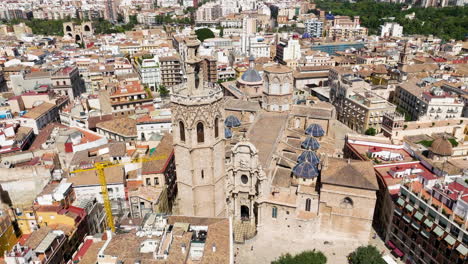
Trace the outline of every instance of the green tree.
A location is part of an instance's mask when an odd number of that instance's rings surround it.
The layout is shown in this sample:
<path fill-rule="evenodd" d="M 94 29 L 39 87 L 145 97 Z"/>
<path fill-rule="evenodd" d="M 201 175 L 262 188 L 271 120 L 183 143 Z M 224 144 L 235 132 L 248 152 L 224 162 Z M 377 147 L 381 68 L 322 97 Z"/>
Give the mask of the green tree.
<path fill-rule="evenodd" d="M 213 32 L 208 28 L 203 28 L 195 31 L 196 34 L 198 39 L 202 42 L 206 39 L 210 38 L 214 38 L 215 36 Z"/>
<path fill-rule="evenodd" d="M 369 246 L 362 246 L 358 248 L 348 256 L 349 262 L 352 264 L 386 264 L 385 260 L 382 257 L 382 256 L 376 247 L 371 245 L 367 245 Z"/>
<path fill-rule="evenodd" d="M 162 85 L 159 85 L 158 90 L 161 97 L 165 97 L 169 95 L 169 90 L 165 87 L 167 86 Z"/>
<path fill-rule="evenodd" d="M 270 263 L 275 264 L 324 264 L 328 261 L 326 257 L 322 252 L 313 250 L 311 251 L 305 251 L 293 256 L 292 255 L 288 253 L 279 257 L 280 258 Z"/>
<path fill-rule="evenodd" d="M 372 127 L 368 128 L 365 132 L 365 135 L 368 135 L 375 136 L 377 133 L 376 129 Z"/>

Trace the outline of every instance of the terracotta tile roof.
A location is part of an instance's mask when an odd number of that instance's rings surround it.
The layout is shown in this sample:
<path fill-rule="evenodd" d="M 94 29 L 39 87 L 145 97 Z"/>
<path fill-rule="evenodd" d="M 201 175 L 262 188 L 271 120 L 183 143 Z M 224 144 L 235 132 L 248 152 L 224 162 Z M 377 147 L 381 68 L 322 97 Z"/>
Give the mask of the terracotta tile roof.
<path fill-rule="evenodd" d="M 328 168 L 322 171 L 321 180 L 322 183 L 336 185 L 359 188 L 374 190 L 378 190 L 378 184 L 373 165 L 370 161 L 366 161 L 346 160 L 342 159 L 330 158 L 329 161 Z"/>
<path fill-rule="evenodd" d="M 47 103 L 42 103 L 42 104 L 38 106 L 33 108 L 30 110 L 25 114 L 21 117 L 26 118 L 37 119 L 46 114 L 54 108 L 57 106 L 55 104 Z"/>
<path fill-rule="evenodd" d="M 90 170 L 88 171 L 78 172 L 73 176 L 67 178 L 67 182 L 73 183 L 74 186 L 98 185 L 100 184 L 99 178 L 96 170 Z M 124 171 L 123 166 L 116 166 L 114 167 L 105 168 L 104 171 L 106 178 L 107 184 L 115 184 L 124 183 Z"/>
<path fill-rule="evenodd" d="M 160 173 L 164 171 L 169 161 L 172 157 L 173 153 L 173 144 L 172 146 L 173 139 L 171 133 L 166 133 L 162 139 L 160 143 L 156 148 L 156 151 L 151 155 L 154 157 L 160 156 L 164 156 L 166 158 L 151 161 L 143 163 L 142 168 L 142 174 L 144 175 L 156 173 Z"/>
<path fill-rule="evenodd" d="M 38 246 L 47 235 L 48 233 L 52 231 L 52 228 L 51 228 L 47 226 L 44 226 L 39 229 L 31 233 L 30 235 L 25 242 L 24 245 L 34 249 Z"/>
<path fill-rule="evenodd" d="M 97 123 L 96 127 L 110 132 L 124 136 L 130 137 L 134 137 L 137 136 L 136 120 L 129 118 L 122 118 L 118 119 L 113 119 L 108 121 Z"/>

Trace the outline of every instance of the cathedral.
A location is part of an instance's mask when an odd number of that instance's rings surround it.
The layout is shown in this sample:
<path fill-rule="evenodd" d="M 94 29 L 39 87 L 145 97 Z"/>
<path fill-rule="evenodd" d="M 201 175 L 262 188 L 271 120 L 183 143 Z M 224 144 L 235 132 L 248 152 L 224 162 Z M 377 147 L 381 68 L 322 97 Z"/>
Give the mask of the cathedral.
<path fill-rule="evenodd" d="M 339 142 L 345 137 L 338 132 L 334 107 L 327 103 L 313 100 L 305 104 L 294 104 L 293 71 L 288 67 L 280 64 L 265 66 L 263 77 L 250 71 L 241 84 L 255 87 L 262 82 L 261 93 L 252 100 L 225 97 L 219 85 L 204 81 L 202 62 L 197 53 L 200 43 L 193 33 L 187 44 L 188 50 L 186 64 L 187 82 L 173 88 L 171 96 L 174 147 L 177 175 L 178 199 L 178 213 L 183 215 L 217 217 L 231 217 L 233 224 L 234 242 L 242 243 L 262 232 L 275 232 L 289 238 L 293 234 L 323 237 L 334 235 L 359 241 L 367 241 L 370 235 L 378 185 L 371 162 L 343 160 Z"/>

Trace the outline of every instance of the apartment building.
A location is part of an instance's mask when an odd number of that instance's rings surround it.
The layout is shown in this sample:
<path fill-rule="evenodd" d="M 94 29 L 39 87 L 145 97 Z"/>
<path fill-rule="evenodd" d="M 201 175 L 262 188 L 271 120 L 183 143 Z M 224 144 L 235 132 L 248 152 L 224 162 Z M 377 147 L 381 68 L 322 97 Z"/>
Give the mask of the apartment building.
<path fill-rule="evenodd" d="M 309 19 L 304 22 L 305 31 L 308 35 L 308 37 L 314 38 L 318 38 L 322 37 L 323 33 L 323 22 L 316 19 Z"/>
<path fill-rule="evenodd" d="M 359 16 L 355 16 L 352 20 L 346 16 L 337 16 L 333 18 L 332 26 L 328 28 L 327 36 L 335 40 L 352 40 L 364 37 L 368 35 L 368 29 L 364 27 L 360 26 L 360 21 Z"/>
<path fill-rule="evenodd" d="M 68 66 L 60 69 L 54 72 L 51 77 L 52 85 L 52 90 L 60 95 L 64 95 L 69 96 L 70 100 L 74 100 L 75 98 L 80 96 L 86 90 L 84 82 L 80 76 L 78 68 L 76 66 L 72 67 Z"/>
<path fill-rule="evenodd" d="M 406 118 L 416 121 L 428 121 L 449 120 L 459 118 L 462 116 L 464 104 L 463 100 L 457 96 L 445 91 L 440 87 L 434 86 L 425 80 L 413 79 L 397 86 L 395 92 L 394 100 L 399 109 L 406 115 Z"/>
<path fill-rule="evenodd" d="M 147 85 L 148 88 L 152 91 L 156 91 L 158 87 L 161 82 L 161 71 L 158 57 L 155 57 L 151 59 L 144 59 L 140 61 L 137 60 L 136 65 L 137 71 L 140 77 L 142 84 Z"/>
<path fill-rule="evenodd" d="M 176 56 L 167 56 L 165 57 L 161 57 L 159 58 L 160 62 L 161 74 L 161 82 L 164 86 L 169 87 L 182 83 L 183 79 L 183 74 L 180 57 Z"/>

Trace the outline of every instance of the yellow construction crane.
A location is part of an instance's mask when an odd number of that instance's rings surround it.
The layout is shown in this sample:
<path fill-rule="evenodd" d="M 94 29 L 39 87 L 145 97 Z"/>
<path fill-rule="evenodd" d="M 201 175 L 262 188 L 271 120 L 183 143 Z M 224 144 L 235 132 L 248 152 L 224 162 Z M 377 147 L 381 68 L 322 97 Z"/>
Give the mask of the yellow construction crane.
<path fill-rule="evenodd" d="M 107 168 L 119 166 L 123 166 L 128 164 L 143 163 L 153 161 L 166 159 L 168 155 L 161 155 L 157 156 L 154 156 L 138 158 L 134 159 L 129 162 L 122 162 L 124 163 L 107 161 L 94 163 L 93 167 L 88 169 L 81 169 L 75 170 L 69 173 L 76 173 L 90 171 L 97 171 L 98 176 L 101 187 L 103 200 L 107 223 L 112 232 L 115 232 L 115 227 L 114 220 L 112 215 L 112 211 L 107 188 L 107 183 L 104 171 Z"/>

